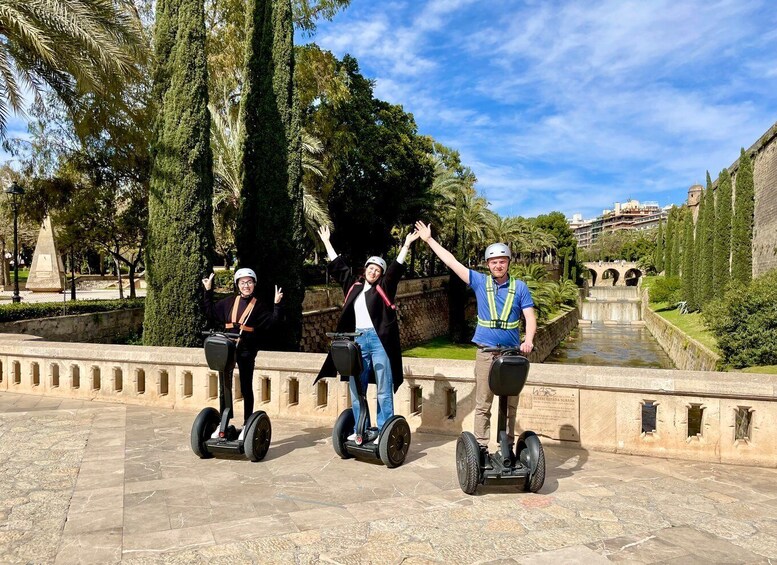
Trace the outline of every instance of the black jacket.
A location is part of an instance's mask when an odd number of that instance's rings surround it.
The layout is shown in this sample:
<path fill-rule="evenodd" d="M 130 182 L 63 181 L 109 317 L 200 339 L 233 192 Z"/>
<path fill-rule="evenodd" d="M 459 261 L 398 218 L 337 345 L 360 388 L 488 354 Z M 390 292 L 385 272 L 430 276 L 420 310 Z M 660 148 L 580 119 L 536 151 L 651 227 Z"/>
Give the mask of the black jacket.
<path fill-rule="evenodd" d="M 255 353 L 260 349 L 272 349 L 274 336 L 282 319 L 283 310 L 280 304 L 269 306 L 258 299 L 245 324 L 254 331 L 243 331 L 238 348 Z M 228 297 L 214 303 L 214 293 L 212 289 L 204 292 L 203 309 L 211 325 L 216 325 L 220 330 L 230 321 L 231 312 L 237 295 Z M 236 318 L 239 320 L 249 303 L 252 297 L 246 298 L 241 297 Z M 236 333 L 240 331 L 239 326 L 231 330 Z"/>
<path fill-rule="evenodd" d="M 406 265 L 393 261 L 384 274 L 365 294 L 365 301 L 375 330 L 389 358 L 392 373 L 394 393 L 403 382 L 403 374 L 399 327 L 396 311 L 388 307 L 374 287 L 380 285 L 392 304 L 395 300 L 398 283 L 406 269 Z M 356 277 L 343 259 L 339 256 L 328 265 L 328 270 L 332 277 L 342 285 L 345 296 L 354 283 L 359 283 L 351 292 L 343 306 L 336 332 L 351 332 L 355 330 L 355 319 L 354 302 L 363 289 L 364 277 Z M 337 373 L 330 353 L 327 357 L 316 379 L 334 377 Z M 369 382 L 375 382 L 374 372 L 370 372 Z M 341 376 L 341 381 L 349 378 Z"/>

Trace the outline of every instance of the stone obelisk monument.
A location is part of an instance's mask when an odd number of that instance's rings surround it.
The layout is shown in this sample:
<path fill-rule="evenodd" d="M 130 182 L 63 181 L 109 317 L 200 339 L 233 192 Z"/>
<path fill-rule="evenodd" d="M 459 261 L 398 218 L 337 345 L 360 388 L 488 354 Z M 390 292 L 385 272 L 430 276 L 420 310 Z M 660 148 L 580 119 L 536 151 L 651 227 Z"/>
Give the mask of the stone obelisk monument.
<path fill-rule="evenodd" d="M 27 290 L 35 292 L 60 292 L 64 290 L 64 284 L 65 272 L 61 257 L 58 251 L 50 218 L 46 217 L 43 222 L 37 241 L 26 286 Z"/>

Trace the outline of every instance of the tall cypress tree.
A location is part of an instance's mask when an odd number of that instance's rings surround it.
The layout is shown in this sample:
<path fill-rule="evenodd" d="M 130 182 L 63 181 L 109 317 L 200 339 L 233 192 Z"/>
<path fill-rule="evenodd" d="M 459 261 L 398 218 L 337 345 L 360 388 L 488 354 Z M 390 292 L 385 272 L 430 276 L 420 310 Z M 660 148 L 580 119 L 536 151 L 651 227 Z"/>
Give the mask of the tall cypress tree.
<path fill-rule="evenodd" d="M 664 268 L 664 238 L 663 221 L 659 219 L 659 222 L 656 240 L 656 246 L 654 256 L 654 264 L 657 273 L 661 273 Z"/>
<path fill-rule="evenodd" d="M 685 208 L 675 208 L 675 220 L 673 228 L 673 233 L 671 255 L 672 272 L 670 276 L 678 277 L 680 276 L 681 266 L 681 258 L 680 249 L 684 233 L 683 231 L 684 225 L 683 221 Z"/>
<path fill-rule="evenodd" d="M 731 178 L 727 169 L 723 169 L 719 175 L 715 200 L 715 221 L 713 269 L 713 291 L 718 296 L 723 293 L 730 279 L 730 265 L 732 218 L 732 195 Z"/>
<path fill-rule="evenodd" d="M 213 244 L 212 221 L 212 157 L 209 138 L 210 119 L 207 107 L 208 99 L 203 0 L 158 0 L 156 8 L 155 45 L 155 63 L 153 79 L 153 101 L 157 106 L 151 150 L 153 162 L 150 183 L 148 240 L 146 253 L 147 289 L 144 324 L 144 343 L 152 345 L 196 346 L 200 341 L 200 331 L 205 322 L 201 309 L 201 279 L 211 271 Z"/>
<path fill-rule="evenodd" d="M 304 291 L 301 278 L 303 256 L 302 247 L 304 239 L 303 206 L 301 183 L 301 145 L 298 102 L 293 85 L 294 62 L 293 53 L 293 28 L 290 0 L 249 0 L 247 7 L 247 38 L 244 85 L 241 99 L 240 116 L 243 126 L 241 170 L 241 207 L 236 233 L 236 247 L 240 265 L 253 268 L 258 276 L 257 292 L 271 300 L 274 285 L 282 286 L 290 332 L 277 345 L 285 349 L 297 349 L 301 328 Z"/>
<path fill-rule="evenodd" d="M 754 184 L 752 163 L 748 154 L 742 148 L 736 178 L 732 232 L 732 243 L 731 278 L 746 284 L 752 279 L 752 249 L 754 210 Z"/>
<path fill-rule="evenodd" d="M 696 262 L 694 244 L 694 228 L 693 215 L 691 209 L 685 209 L 682 215 L 683 239 L 681 250 L 681 276 L 683 297 L 686 302 L 690 310 L 698 310 L 698 302 L 695 290 L 695 270 Z"/>
<path fill-rule="evenodd" d="M 699 216 L 696 229 L 697 271 L 696 275 L 697 281 L 697 289 L 696 296 L 698 304 L 702 307 L 711 297 L 713 289 L 713 276 L 714 230 L 715 206 L 712 182 L 708 171 L 707 174 L 707 187 L 702 196 Z"/>
<path fill-rule="evenodd" d="M 668 214 L 665 239 L 664 260 L 664 264 L 665 276 L 668 277 L 673 276 L 674 272 L 673 273 L 672 255 L 674 239 L 674 233 L 676 222 L 676 207 L 673 205 Z"/>
<path fill-rule="evenodd" d="M 671 255 L 672 259 L 672 276 L 679 277 L 681 269 L 681 257 L 680 250 L 683 238 L 683 218 L 680 208 L 676 215 L 676 221 L 675 221 Z"/>

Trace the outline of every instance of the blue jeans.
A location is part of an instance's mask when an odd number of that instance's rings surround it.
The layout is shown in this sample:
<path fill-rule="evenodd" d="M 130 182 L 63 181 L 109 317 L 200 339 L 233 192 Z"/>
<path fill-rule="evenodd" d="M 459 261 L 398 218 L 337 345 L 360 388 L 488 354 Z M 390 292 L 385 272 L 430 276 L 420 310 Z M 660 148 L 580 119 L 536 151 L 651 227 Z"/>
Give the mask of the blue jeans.
<path fill-rule="evenodd" d="M 377 387 L 377 424 L 379 431 L 385 422 L 394 415 L 393 402 L 393 380 L 389 358 L 375 330 L 371 328 L 356 330 L 362 332 L 362 335 L 355 338 L 356 344 L 360 345 L 363 365 L 363 370 L 359 378 L 362 391 L 366 391 L 370 369 L 374 370 Z M 358 424 L 360 411 L 355 377 L 350 377 L 349 386 L 355 423 Z M 368 419 L 367 428 L 371 424 Z"/>

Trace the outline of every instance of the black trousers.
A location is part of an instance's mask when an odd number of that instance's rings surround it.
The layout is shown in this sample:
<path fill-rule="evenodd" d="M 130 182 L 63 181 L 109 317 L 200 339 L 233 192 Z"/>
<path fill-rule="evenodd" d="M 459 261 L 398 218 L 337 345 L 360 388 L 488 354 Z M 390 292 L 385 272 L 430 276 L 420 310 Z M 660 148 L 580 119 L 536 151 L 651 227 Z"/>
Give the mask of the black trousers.
<path fill-rule="evenodd" d="M 253 374 L 257 352 L 253 351 L 238 349 L 236 356 L 236 362 L 239 374 L 240 384 L 243 399 L 244 413 L 244 424 L 248 419 L 253 412 L 254 401 L 253 386 Z M 232 392 L 232 375 L 225 379 L 234 405 L 234 396 Z M 221 414 L 225 410 L 224 401 L 222 396 L 220 408 Z"/>

